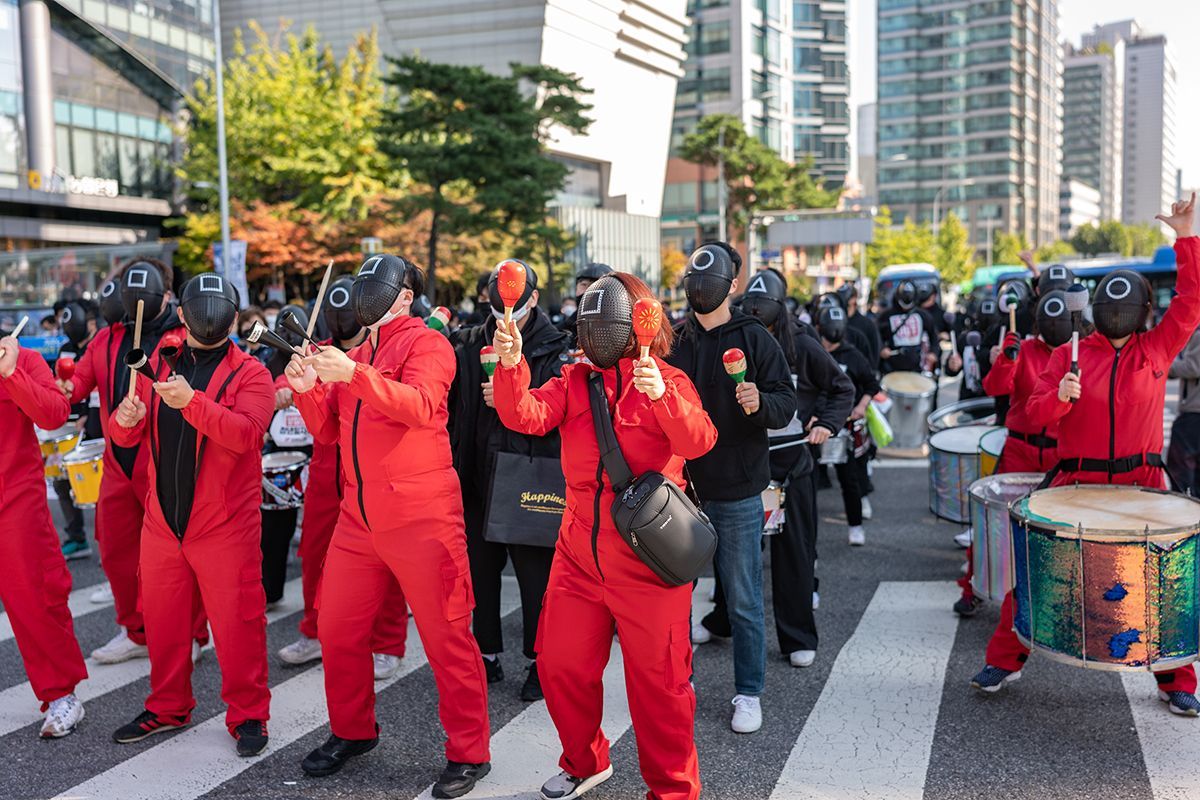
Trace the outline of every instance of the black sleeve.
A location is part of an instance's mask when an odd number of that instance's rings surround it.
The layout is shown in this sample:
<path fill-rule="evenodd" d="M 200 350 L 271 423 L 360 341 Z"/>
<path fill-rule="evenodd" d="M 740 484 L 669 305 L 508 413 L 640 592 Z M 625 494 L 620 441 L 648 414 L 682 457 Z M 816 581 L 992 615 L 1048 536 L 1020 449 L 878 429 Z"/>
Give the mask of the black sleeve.
<path fill-rule="evenodd" d="M 774 429 L 785 427 L 796 412 L 797 404 L 791 373 L 782 349 L 774 337 L 761 324 L 747 329 L 747 338 L 751 341 L 755 372 L 755 381 L 760 397 L 760 408 L 749 418 L 763 428 Z"/>
<path fill-rule="evenodd" d="M 806 341 L 803 345 L 805 352 L 805 364 L 810 382 L 821 391 L 815 411 L 816 423 L 836 434 L 844 426 L 856 401 L 854 384 L 837 363 L 820 345 L 814 342 L 810 345 Z"/>
<path fill-rule="evenodd" d="M 862 393 L 871 396 L 880 392 L 880 386 L 866 357 L 862 353 L 853 352 L 850 357 L 849 371 L 856 388 L 856 392 L 862 392 L 854 400 L 854 406 L 861 400 Z"/>
<path fill-rule="evenodd" d="M 880 343 L 880 351 L 886 347 L 894 349 L 892 345 L 892 332 L 890 322 L 890 313 L 884 313 L 878 318 L 876 327 L 879 335 Z"/>
<path fill-rule="evenodd" d="M 869 343 L 869 352 L 864 354 L 872 371 L 877 371 L 880 357 L 880 351 L 882 347 L 879 331 L 877 326 L 872 325 L 870 326 L 862 326 Z"/>

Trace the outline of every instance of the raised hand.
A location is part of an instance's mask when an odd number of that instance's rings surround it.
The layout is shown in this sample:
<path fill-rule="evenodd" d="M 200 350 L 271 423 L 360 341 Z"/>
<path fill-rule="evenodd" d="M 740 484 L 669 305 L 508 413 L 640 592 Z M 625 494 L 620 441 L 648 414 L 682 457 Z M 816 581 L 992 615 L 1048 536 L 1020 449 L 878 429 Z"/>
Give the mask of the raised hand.
<path fill-rule="evenodd" d="M 302 358 L 293 354 L 285 370 L 285 374 L 289 384 L 295 392 L 303 393 L 311 390 L 315 387 L 318 377 L 316 371 L 310 366 L 305 364 Z"/>
<path fill-rule="evenodd" d="M 118 405 L 115 416 L 116 421 L 121 427 L 131 428 L 137 425 L 146 415 L 146 405 L 137 395 L 127 396 Z"/>
<path fill-rule="evenodd" d="M 1157 214 L 1156 219 L 1171 227 L 1179 238 L 1194 236 L 1194 214 L 1196 202 L 1196 193 L 1192 192 L 1190 200 L 1173 203 L 1170 215 Z"/>
<path fill-rule="evenodd" d="M 518 325 L 514 320 L 506 324 L 502 321 L 497 321 L 496 331 L 493 340 L 493 347 L 499 357 L 501 365 L 508 368 L 515 367 L 520 361 L 523 341 Z"/>
<path fill-rule="evenodd" d="M 666 391 L 665 383 L 654 357 L 639 359 L 634 363 L 633 378 L 633 385 L 635 389 L 645 394 L 653 401 L 660 399 Z"/>

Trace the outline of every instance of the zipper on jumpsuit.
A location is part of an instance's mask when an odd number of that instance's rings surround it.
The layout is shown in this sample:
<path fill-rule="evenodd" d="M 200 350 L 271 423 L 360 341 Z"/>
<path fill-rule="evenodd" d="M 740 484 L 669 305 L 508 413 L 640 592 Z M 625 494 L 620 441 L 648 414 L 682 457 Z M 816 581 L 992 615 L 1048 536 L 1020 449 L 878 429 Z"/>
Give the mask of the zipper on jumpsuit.
<path fill-rule="evenodd" d="M 598 539 L 600 523 L 601 500 L 603 489 L 603 482 L 604 470 L 602 458 L 598 458 L 597 471 L 597 490 L 594 501 L 591 542 L 594 561 L 602 582 L 606 581 L 599 561 L 598 550 Z M 615 370 L 616 378 L 616 386 L 613 405 L 610 409 L 610 417 L 613 416 L 613 410 L 620 398 L 621 390 L 621 377 L 619 360 Z M 613 427 L 614 444 L 616 444 L 615 423 Z M 614 485 L 614 497 L 618 490 Z M 601 382 L 603 385 L 603 373 L 601 373 Z M 603 446 L 598 440 L 598 447 Z M 604 399 L 607 405 L 607 398 Z"/>
<path fill-rule="evenodd" d="M 1121 350 L 1115 349 L 1112 367 L 1110 373 L 1108 407 L 1109 415 L 1109 454 L 1108 483 L 1111 484 L 1113 477 L 1112 466 L 1115 459 L 1115 394 L 1117 375 L 1117 371 Z"/>
<path fill-rule="evenodd" d="M 178 541 L 181 550 L 184 532 L 180 527 L 180 520 L 179 518 L 180 506 L 178 499 L 181 495 L 180 474 L 182 447 L 176 447 L 176 457 L 174 467 L 174 486 L 176 501 L 173 511 L 175 525 L 173 531 Z M 196 473 L 197 481 L 199 474 L 199 465 L 197 462 Z M 194 378 L 194 374 L 188 377 L 189 383 Z M 136 380 L 135 376 L 131 375 L 131 380 Z"/>
<path fill-rule="evenodd" d="M 357 399 L 352 425 L 352 459 L 354 467 L 357 485 L 357 495 L 358 503 L 364 524 L 369 529 L 370 527 L 365 506 L 364 491 L 362 473 L 358 455 L 357 436 L 360 415 L 363 403 L 362 399 Z M 381 342 L 377 339 L 373 346 L 369 364 L 373 365 L 376 356 Z"/>

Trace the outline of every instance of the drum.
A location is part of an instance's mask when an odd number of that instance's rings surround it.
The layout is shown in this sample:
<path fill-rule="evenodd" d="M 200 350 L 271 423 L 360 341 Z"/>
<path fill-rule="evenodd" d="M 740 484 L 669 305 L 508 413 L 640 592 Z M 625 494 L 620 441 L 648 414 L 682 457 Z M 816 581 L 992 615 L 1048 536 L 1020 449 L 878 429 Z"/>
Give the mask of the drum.
<path fill-rule="evenodd" d="M 94 507 L 98 501 L 103 473 L 103 460 L 106 444 L 105 439 L 94 439 L 80 442 L 75 449 L 63 457 L 63 465 L 70 483 L 71 493 L 76 507 Z"/>
<path fill-rule="evenodd" d="M 764 510 L 764 525 L 763 536 L 774 535 L 780 532 L 784 523 L 785 515 L 784 501 L 785 497 L 785 490 L 780 482 L 771 481 L 768 487 L 761 494 Z"/>
<path fill-rule="evenodd" d="M 949 428 L 972 424 L 994 425 L 995 416 L 995 398 L 981 397 L 959 401 L 942 407 L 934 411 L 927 418 L 927 426 L 931 433 Z"/>
<path fill-rule="evenodd" d="M 1200 647 L 1200 564 L 1197 554 L 1197 533 L 1200 529 L 1200 501 L 1184 495 L 1132 486 L 1074 485 L 1038 491 L 1010 506 L 1015 586 L 1014 630 L 1021 642 L 1059 661 L 1101 670 L 1170 670 L 1196 661 Z"/>
<path fill-rule="evenodd" d="M 858 419 L 850 423 L 848 430 L 851 437 L 851 444 L 853 457 L 858 458 L 862 457 L 869 451 L 872 441 L 870 433 L 865 419 Z"/>
<path fill-rule="evenodd" d="M 844 428 L 835 435 L 829 437 L 820 447 L 820 455 L 818 460 L 819 464 L 834 465 L 847 463 L 853 446 L 849 430 Z"/>
<path fill-rule="evenodd" d="M 970 517 L 973 544 L 971 554 L 973 571 L 972 586 L 976 594 L 986 599 L 1000 601 L 1013 587 L 1013 574 L 1009 507 L 1012 502 L 1026 496 L 1037 487 L 1044 476 L 1038 473 L 1009 473 L 982 477 L 971 485 L 969 491 Z"/>
<path fill-rule="evenodd" d="M 62 456 L 76 447 L 81 437 L 81 433 L 74 424 L 69 423 L 56 429 L 48 431 L 40 429 L 36 429 L 40 447 L 43 456 L 45 477 L 52 480 L 65 478 L 66 475 L 62 468 Z"/>
<path fill-rule="evenodd" d="M 926 420 L 933 407 L 936 385 L 933 380 L 915 372 L 896 372 L 885 375 L 881 382 L 882 387 L 892 401 L 892 407 L 888 414 L 888 420 L 893 430 L 894 438 L 890 446 L 895 448 L 910 449 L 919 447 L 924 443 L 926 434 Z"/>
<path fill-rule="evenodd" d="M 930 509 L 936 516 L 955 522 L 967 522 L 969 518 L 968 490 L 972 483 L 980 477 L 978 448 L 981 437 L 993 428 L 978 425 L 951 428 L 937 432 L 930 437 L 929 482 Z"/>
<path fill-rule="evenodd" d="M 998 428 L 988 432 L 982 437 L 979 444 L 980 472 L 981 476 L 995 475 L 1002 452 L 1008 436 L 1008 430 L 1004 428 Z"/>
<path fill-rule="evenodd" d="M 262 456 L 262 510 L 279 510 L 301 508 L 303 501 L 307 477 L 306 468 L 310 458 L 303 453 L 291 451 L 276 451 Z"/>

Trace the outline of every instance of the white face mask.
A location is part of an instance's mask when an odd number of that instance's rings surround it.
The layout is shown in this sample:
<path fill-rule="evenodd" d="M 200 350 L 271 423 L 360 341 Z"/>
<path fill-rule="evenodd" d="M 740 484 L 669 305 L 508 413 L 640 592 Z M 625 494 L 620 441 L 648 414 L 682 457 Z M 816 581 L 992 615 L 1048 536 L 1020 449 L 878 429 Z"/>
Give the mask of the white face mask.
<path fill-rule="evenodd" d="M 278 316 L 278 312 L 267 312 L 265 314 L 266 324 L 269 329 L 273 331 L 275 328 L 276 321 Z"/>
<path fill-rule="evenodd" d="M 392 321 L 401 316 L 400 312 L 389 311 L 374 324 L 370 326 L 365 326 L 371 331 L 377 331 Z"/>
<path fill-rule="evenodd" d="M 531 307 L 532 306 L 526 305 L 518 309 L 514 309 L 511 317 L 513 321 L 519 321 L 527 315 Z M 503 311 L 497 311 L 494 307 L 490 309 L 495 319 L 500 320 L 504 320 L 504 315 Z"/>

